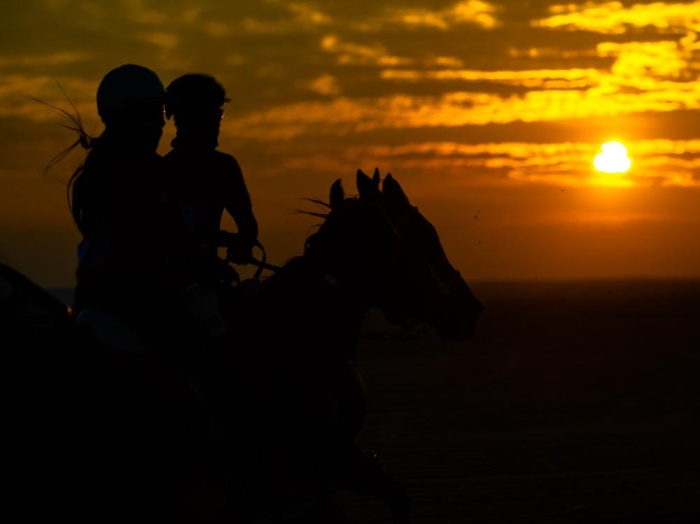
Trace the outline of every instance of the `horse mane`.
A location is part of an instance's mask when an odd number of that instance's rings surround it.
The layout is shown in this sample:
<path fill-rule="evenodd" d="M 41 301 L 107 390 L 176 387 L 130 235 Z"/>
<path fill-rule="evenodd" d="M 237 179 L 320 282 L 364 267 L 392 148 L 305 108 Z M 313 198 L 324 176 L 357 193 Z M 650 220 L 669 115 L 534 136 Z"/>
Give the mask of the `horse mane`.
<path fill-rule="evenodd" d="M 330 216 L 338 216 L 338 212 L 342 212 L 347 210 L 356 208 L 360 201 L 359 196 L 345 196 L 341 202 L 331 206 L 331 204 L 318 199 L 308 198 L 306 200 L 315 204 L 323 209 L 322 211 L 297 210 L 299 213 L 324 219 L 322 223 L 311 226 L 317 229 L 311 233 L 305 238 L 303 255 L 307 255 L 327 238 L 327 233 L 334 222 L 329 221 Z"/>
<path fill-rule="evenodd" d="M 316 206 L 318 210 L 297 209 L 293 212 L 322 219 L 322 222 L 311 226 L 312 231 L 305 237 L 302 254 L 289 259 L 282 264 L 282 274 L 288 276 L 293 275 L 300 276 L 301 272 L 307 270 L 329 254 L 336 253 L 345 239 L 345 235 L 337 236 L 336 232 L 347 231 L 347 220 L 358 216 L 350 212 L 360 210 L 362 202 L 374 203 L 381 190 L 379 189 L 380 181 L 379 173 L 377 169 L 371 179 L 358 169 L 357 178 L 359 193 L 355 195 L 347 195 L 342 188 L 341 180 L 337 179 L 331 187 L 328 201 L 310 197 L 302 199 Z M 280 273 L 275 273 L 265 280 L 279 281 Z M 367 198 L 362 198 L 364 194 Z"/>
<path fill-rule="evenodd" d="M 343 200 L 341 205 L 336 205 L 332 207 L 330 203 L 314 198 L 307 198 L 303 200 L 310 202 L 319 207 L 320 211 L 304 209 L 297 209 L 293 212 L 319 218 L 323 221 L 310 227 L 314 230 L 308 234 L 304 241 L 302 254 L 293 256 L 289 258 L 280 265 L 281 271 L 277 271 L 262 281 L 263 286 L 268 289 L 292 286 L 298 281 L 304 281 L 298 278 L 309 271 L 310 261 L 318 249 L 324 249 L 333 223 L 328 220 L 334 212 L 342 211 L 355 208 L 359 201 L 358 196 L 347 196 Z"/>

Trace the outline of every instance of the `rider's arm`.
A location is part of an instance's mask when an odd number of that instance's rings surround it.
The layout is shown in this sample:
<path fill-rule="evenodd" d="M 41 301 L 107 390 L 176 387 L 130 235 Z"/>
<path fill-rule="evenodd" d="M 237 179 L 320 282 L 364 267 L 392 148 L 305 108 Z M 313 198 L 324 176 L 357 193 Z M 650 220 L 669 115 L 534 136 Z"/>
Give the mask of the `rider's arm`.
<path fill-rule="evenodd" d="M 252 209 L 252 202 L 244 180 L 242 172 L 238 163 L 232 155 L 226 155 L 223 159 L 225 165 L 221 172 L 225 178 L 221 181 L 222 193 L 224 197 L 224 208 L 234 220 L 237 228 L 237 233 L 232 233 L 220 230 L 217 237 L 217 245 L 228 248 L 227 258 L 234 263 L 245 264 L 251 259 L 253 248 L 256 244 L 258 235 L 258 225 Z"/>
<path fill-rule="evenodd" d="M 258 224 L 253 212 L 252 203 L 240 166 L 234 157 L 228 156 L 227 161 L 225 188 L 224 198 L 226 211 L 231 215 L 237 227 L 238 236 L 241 243 L 252 247 L 258 238 Z"/>

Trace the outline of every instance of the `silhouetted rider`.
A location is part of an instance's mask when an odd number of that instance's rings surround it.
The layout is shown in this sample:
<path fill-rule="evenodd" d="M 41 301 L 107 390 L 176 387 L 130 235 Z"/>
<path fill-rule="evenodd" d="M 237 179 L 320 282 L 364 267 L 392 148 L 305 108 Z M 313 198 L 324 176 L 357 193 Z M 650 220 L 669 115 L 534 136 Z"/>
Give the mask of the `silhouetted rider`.
<path fill-rule="evenodd" d="M 69 181 L 69 206 L 80 235 L 74 304 L 77 314 L 78 334 L 90 334 L 84 348 L 91 372 L 84 394 L 86 399 L 84 431 L 76 432 L 75 447 L 88 481 L 123 522 L 175 522 L 188 512 L 201 510 L 194 506 L 203 494 L 222 493 L 223 476 L 213 452 L 216 436 L 210 425 L 210 416 L 177 357 L 182 353 L 199 351 L 199 317 L 193 313 L 192 302 L 201 302 L 216 311 L 216 300 L 191 300 L 192 289 L 205 289 L 215 277 L 194 234 L 183 221 L 178 207 L 169 204 L 163 192 L 163 161 L 157 150 L 164 125 L 164 86 L 155 72 L 140 65 L 126 64 L 109 71 L 102 79 L 97 90 L 97 108 L 105 130 L 96 138 L 86 135 L 78 118 L 74 120 L 79 142 L 89 153 Z"/>
<path fill-rule="evenodd" d="M 218 150 L 218 139 L 224 104 L 230 101 L 223 86 L 212 76 L 206 74 L 190 73 L 175 79 L 167 86 L 166 117 L 173 117 L 177 131 L 172 143 L 172 150 L 164 156 L 169 197 L 180 205 L 190 225 L 197 233 L 207 252 L 216 256 L 219 247 L 228 247 L 228 259 L 237 264 L 246 264 L 252 256 L 252 250 L 258 238 L 258 224 L 253 212 L 251 199 L 238 161 L 231 155 Z M 237 234 L 221 230 L 221 223 L 224 210 L 228 212 L 236 224 Z"/>
<path fill-rule="evenodd" d="M 209 269 L 195 235 L 187 228 L 177 207 L 168 203 L 164 195 L 163 159 L 156 151 L 163 130 L 165 89 L 156 73 L 140 65 L 126 64 L 112 70 L 104 76 L 97 90 L 97 109 L 106 129 L 92 140 L 83 133 L 82 138 L 89 151 L 85 160 L 72 176 L 69 184 L 70 208 L 82 238 L 79 246 L 74 305 L 80 319 L 85 309 L 104 311 L 129 323 L 150 346 L 170 350 L 168 345 L 181 341 L 177 317 L 184 314 L 175 307 L 184 304 L 186 291 L 208 279 Z"/>

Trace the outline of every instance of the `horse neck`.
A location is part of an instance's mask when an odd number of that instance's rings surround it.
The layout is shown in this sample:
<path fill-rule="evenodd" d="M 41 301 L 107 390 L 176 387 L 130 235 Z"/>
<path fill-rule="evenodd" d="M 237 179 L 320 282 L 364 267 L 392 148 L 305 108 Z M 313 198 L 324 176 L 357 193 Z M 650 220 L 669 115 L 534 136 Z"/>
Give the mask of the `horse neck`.
<path fill-rule="evenodd" d="M 287 331 L 303 334 L 304 344 L 347 344 L 349 351 L 353 351 L 365 315 L 370 305 L 362 286 L 358 286 L 348 275 L 333 275 L 303 257 L 299 257 L 287 263 L 283 269 L 265 282 L 264 310 L 268 313 L 272 310 L 276 312 L 276 319 L 271 326 L 282 324 Z"/>

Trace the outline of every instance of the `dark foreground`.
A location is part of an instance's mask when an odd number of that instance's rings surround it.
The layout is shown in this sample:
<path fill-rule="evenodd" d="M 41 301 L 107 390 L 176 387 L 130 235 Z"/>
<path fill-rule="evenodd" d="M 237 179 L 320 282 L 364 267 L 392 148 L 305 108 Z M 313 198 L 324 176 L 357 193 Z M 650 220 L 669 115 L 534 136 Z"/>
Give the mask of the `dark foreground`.
<path fill-rule="evenodd" d="M 377 453 L 386 470 L 405 485 L 413 500 L 413 524 L 492 523 L 544 524 L 565 523 L 700 523 L 700 282 L 639 282 L 473 284 L 473 290 L 487 308 L 475 339 L 463 345 L 444 344 L 428 331 L 423 338 L 386 338 L 387 326 L 362 339 L 359 358 L 369 397 L 369 416 L 358 443 L 366 450 Z M 5 462 L 16 467 L 4 476 L 14 480 L 0 501 L 15 508 L 20 514 L 45 515 L 68 507 L 82 515 L 100 515 L 100 508 L 76 507 L 74 502 L 86 500 L 81 484 L 60 462 L 51 467 L 56 455 L 43 442 L 30 440 L 31 432 L 18 430 L 24 419 L 3 405 Z M 380 503 L 358 494 L 342 493 L 336 497 L 352 523 L 390 523 L 388 509 Z M 66 500 L 35 498 L 23 486 L 38 486 L 46 493 L 59 484 Z M 21 437 L 26 456 L 14 456 L 7 435 Z M 38 476 L 30 465 L 42 466 Z"/>
<path fill-rule="evenodd" d="M 700 282 L 626 282 L 476 284 L 472 287 L 487 309 L 476 338 L 465 345 L 444 344 L 428 333 L 424 339 L 363 338 L 359 360 L 369 394 L 370 414 L 359 441 L 363 448 L 377 453 L 388 471 L 405 484 L 413 499 L 414 523 L 682 523 L 700 521 Z M 388 511 L 381 504 L 358 495 L 343 493 L 337 497 L 353 523 L 389 523 Z"/>

